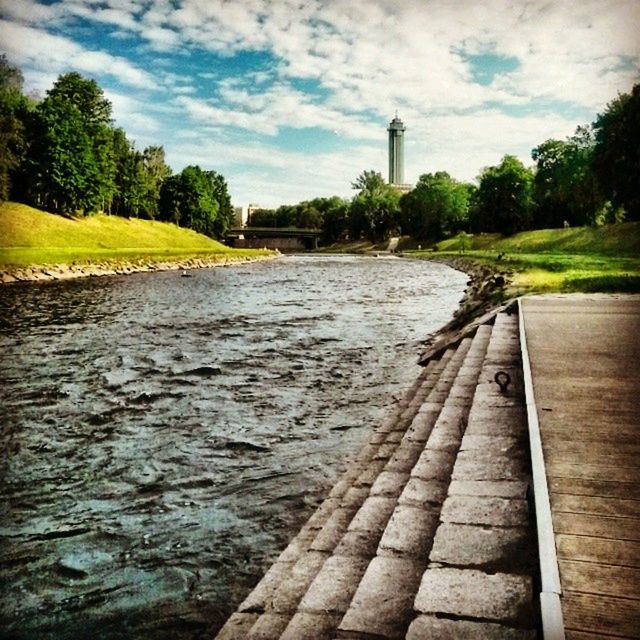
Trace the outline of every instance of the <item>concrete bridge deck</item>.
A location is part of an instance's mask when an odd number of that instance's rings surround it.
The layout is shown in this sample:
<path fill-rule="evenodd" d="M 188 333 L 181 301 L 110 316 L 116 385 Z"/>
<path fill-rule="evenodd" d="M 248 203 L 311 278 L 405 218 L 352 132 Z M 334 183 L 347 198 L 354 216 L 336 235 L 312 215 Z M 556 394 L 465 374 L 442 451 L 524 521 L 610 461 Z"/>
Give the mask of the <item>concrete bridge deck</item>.
<path fill-rule="evenodd" d="M 534 509 L 518 311 L 502 313 L 432 359 L 387 420 L 377 428 L 341 480 L 221 630 L 218 640 L 275 640 L 504 638 L 517 639 L 541 637 L 540 600 L 541 585 Z M 640 637 L 638 574 L 640 557 L 637 440 L 640 298 L 571 298 L 561 300 L 529 299 L 522 306 L 544 454 L 547 461 L 553 526 L 563 592 L 561 599 L 567 638 Z M 494 378 L 499 371 L 508 373 L 512 383 L 502 391 Z M 562 619 L 554 637 L 564 637 Z"/>

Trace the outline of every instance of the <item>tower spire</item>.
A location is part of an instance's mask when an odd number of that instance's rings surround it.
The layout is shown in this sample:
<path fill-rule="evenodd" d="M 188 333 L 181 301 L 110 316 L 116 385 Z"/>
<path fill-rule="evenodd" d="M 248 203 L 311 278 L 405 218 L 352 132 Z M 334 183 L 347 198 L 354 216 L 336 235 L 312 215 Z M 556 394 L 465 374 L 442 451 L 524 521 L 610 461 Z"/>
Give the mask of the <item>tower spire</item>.
<path fill-rule="evenodd" d="M 404 134 L 405 128 L 403 122 L 399 119 L 397 109 L 394 119 L 391 121 L 387 130 L 389 134 L 389 184 L 395 184 L 399 185 L 404 183 Z"/>

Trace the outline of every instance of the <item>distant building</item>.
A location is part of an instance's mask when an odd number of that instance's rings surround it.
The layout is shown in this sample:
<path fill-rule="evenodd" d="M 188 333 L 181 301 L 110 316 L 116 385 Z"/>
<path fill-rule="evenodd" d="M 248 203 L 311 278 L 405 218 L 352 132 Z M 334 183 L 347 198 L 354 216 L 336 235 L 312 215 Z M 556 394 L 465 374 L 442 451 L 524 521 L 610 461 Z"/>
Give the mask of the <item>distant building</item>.
<path fill-rule="evenodd" d="M 250 218 L 252 213 L 262 208 L 259 204 L 250 204 L 246 206 L 238 206 L 234 207 L 235 218 L 235 222 L 234 224 L 236 228 L 241 228 L 245 227 L 249 224 Z"/>
<path fill-rule="evenodd" d="M 387 130 L 389 134 L 389 184 L 397 188 L 400 192 L 405 193 L 413 189 L 412 185 L 404 183 L 404 133 L 406 129 L 403 123 L 396 113 Z"/>
<path fill-rule="evenodd" d="M 389 184 L 404 184 L 404 133 L 406 129 L 404 125 L 396 115 L 389 125 L 387 130 L 389 134 Z"/>

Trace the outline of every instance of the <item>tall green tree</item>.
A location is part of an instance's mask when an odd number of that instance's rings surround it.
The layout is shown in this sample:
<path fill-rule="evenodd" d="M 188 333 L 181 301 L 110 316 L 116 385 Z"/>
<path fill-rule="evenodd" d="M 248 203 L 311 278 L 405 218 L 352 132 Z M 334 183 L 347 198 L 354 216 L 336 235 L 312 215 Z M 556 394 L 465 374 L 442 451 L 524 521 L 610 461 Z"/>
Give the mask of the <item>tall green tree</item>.
<path fill-rule="evenodd" d="M 166 163 L 164 147 L 160 145 L 151 145 L 144 149 L 142 156 L 145 180 L 145 192 L 144 213 L 145 217 L 153 219 L 158 216 L 159 208 L 160 190 L 164 180 L 170 176 L 172 172 L 170 167 Z M 227 207 L 231 208 L 231 214 L 233 215 L 230 199 Z"/>
<path fill-rule="evenodd" d="M 113 135 L 111 129 L 111 105 L 95 81 L 86 79 L 77 73 L 68 73 L 60 76 L 36 110 L 36 135 L 30 150 L 30 161 L 32 184 L 36 203 L 60 212 L 84 211 L 89 212 L 105 207 L 110 202 L 115 190 L 115 164 L 113 154 Z"/>
<path fill-rule="evenodd" d="M 538 228 L 561 227 L 566 223 L 575 226 L 591 224 L 595 221 L 596 214 L 604 203 L 599 191 L 597 180 L 592 168 L 594 141 L 591 129 L 587 127 L 578 127 L 574 136 L 564 141 L 550 139 L 533 149 L 532 157 L 536 164 L 536 171 L 534 179 L 534 190 L 536 205 L 534 224 Z"/>
<path fill-rule="evenodd" d="M 499 165 L 486 168 L 480 176 L 478 189 L 475 194 L 470 214 L 470 225 L 473 231 L 512 234 L 530 227 L 533 208 L 533 172 L 522 164 L 516 157 L 506 154 Z"/>
<path fill-rule="evenodd" d="M 403 196 L 400 201 L 401 214 L 400 218 L 403 232 L 420 239 L 437 239 L 443 236 L 451 235 L 467 227 L 471 186 L 453 179 L 447 172 L 423 174 L 413 190 Z"/>
<path fill-rule="evenodd" d="M 217 212 L 211 230 L 214 237 L 221 238 L 225 235 L 228 229 L 233 226 L 235 219 L 235 215 L 228 189 L 227 183 L 223 176 L 214 171 L 206 171 L 205 174 L 212 187 L 212 195 L 217 204 Z"/>
<path fill-rule="evenodd" d="M 623 94 L 609 104 L 604 112 L 598 116 L 594 124 L 596 142 L 594 151 L 593 166 L 604 195 L 617 207 L 622 207 L 626 210 L 628 219 L 636 220 L 640 219 L 640 86 L 636 83 L 630 94 Z"/>
<path fill-rule="evenodd" d="M 360 191 L 352 200 L 349 212 L 349 224 L 351 237 L 355 239 L 365 237 L 373 241 L 379 241 L 398 231 L 399 227 L 400 197 L 399 191 L 393 187 L 386 184 L 380 173 L 371 170 L 362 172 L 352 184 L 352 187 Z"/>
<path fill-rule="evenodd" d="M 29 116 L 29 104 L 22 92 L 23 86 L 23 76 L 19 69 L 10 65 L 4 54 L 0 58 L 0 202 L 10 197 L 13 175 L 20 166 L 25 156 L 27 148 L 26 123 Z"/>
<path fill-rule="evenodd" d="M 202 170 L 198 165 L 186 167 L 181 173 L 167 178 L 163 182 L 160 193 L 160 219 L 169 221 L 213 237 L 224 233 L 232 221 L 232 211 L 224 179 L 215 172 Z M 222 219 L 218 220 L 220 214 Z"/>

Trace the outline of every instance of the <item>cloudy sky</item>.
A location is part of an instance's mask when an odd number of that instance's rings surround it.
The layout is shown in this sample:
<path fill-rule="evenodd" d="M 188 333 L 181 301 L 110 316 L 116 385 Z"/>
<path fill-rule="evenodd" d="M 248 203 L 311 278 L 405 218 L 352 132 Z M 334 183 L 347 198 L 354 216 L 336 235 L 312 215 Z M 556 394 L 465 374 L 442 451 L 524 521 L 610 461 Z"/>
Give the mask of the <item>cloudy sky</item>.
<path fill-rule="evenodd" d="M 530 165 L 530 149 L 550 137 L 565 138 L 580 124 L 590 123 L 619 92 L 628 92 L 640 79 L 640 0 L 142 0 L 0 0 L 0 50 L 24 72 L 26 89 L 43 95 L 60 73 L 74 70 L 97 80 L 112 103 L 114 118 L 141 150 L 148 144 L 162 144 L 174 172 L 195 163 L 226 176 L 234 203 L 273 206 L 322 195 L 352 196 L 351 183 L 362 170 L 375 169 L 387 176 L 387 124 L 397 111 L 406 126 L 406 180 L 414 183 L 421 174 L 444 169 L 458 179 L 473 180 L 484 166 L 498 163 L 505 153 L 515 154 Z"/>

